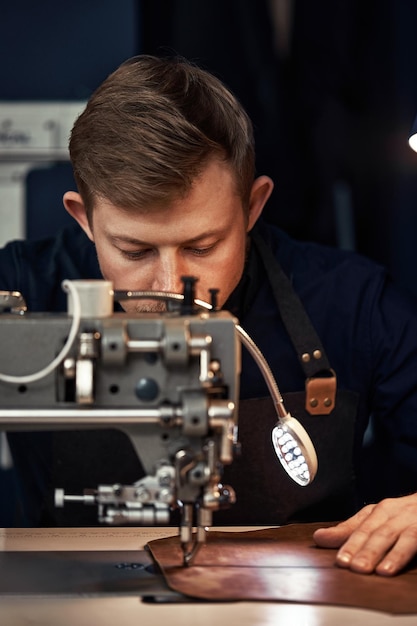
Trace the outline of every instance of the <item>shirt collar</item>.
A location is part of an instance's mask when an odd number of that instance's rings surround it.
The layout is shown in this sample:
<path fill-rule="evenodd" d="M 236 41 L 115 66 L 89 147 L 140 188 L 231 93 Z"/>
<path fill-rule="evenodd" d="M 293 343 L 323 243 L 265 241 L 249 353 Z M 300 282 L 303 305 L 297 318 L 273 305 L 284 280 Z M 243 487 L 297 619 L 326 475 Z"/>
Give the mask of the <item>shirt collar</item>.
<path fill-rule="evenodd" d="M 261 261 L 255 247 L 252 243 L 249 235 L 249 248 L 242 276 L 238 284 L 226 301 L 222 308 L 228 311 L 234 315 L 241 321 L 249 309 L 259 288 L 261 276 Z"/>

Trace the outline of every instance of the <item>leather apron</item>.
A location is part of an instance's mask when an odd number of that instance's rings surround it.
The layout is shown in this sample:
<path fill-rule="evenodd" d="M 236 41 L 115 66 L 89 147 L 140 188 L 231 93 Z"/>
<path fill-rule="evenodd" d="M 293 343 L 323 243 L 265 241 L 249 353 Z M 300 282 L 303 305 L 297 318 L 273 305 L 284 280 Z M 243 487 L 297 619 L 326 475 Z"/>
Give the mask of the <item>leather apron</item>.
<path fill-rule="evenodd" d="M 252 233 L 252 239 L 265 270 L 280 315 L 296 352 L 306 380 L 306 390 L 282 394 L 286 410 L 302 424 L 312 440 L 318 459 L 318 470 L 315 478 L 309 486 L 299 486 L 287 474 L 280 464 L 273 447 L 271 434 L 277 420 L 272 398 L 241 400 L 239 410 L 239 441 L 241 445 L 241 453 L 231 466 L 225 468 L 223 482 L 230 485 L 236 490 L 237 501 L 229 510 L 215 513 L 214 524 L 258 524 L 267 525 L 301 521 L 319 521 L 343 519 L 357 511 L 353 450 L 358 397 L 354 392 L 337 389 L 336 376 L 329 363 L 322 344 L 289 280 L 268 246 L 258 233 Z"/>

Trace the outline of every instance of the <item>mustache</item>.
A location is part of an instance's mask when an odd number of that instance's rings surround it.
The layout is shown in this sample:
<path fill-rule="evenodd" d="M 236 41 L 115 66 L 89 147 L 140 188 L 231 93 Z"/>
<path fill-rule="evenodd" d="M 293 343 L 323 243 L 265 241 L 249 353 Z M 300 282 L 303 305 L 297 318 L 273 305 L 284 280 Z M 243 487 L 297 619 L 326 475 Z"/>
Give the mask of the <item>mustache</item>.
<path fill-rule="evenodd" d="M 136 304 L 133 309 L 135 313 L 162 313 L 167 311 L 167 307 L 165 302 L 161 301 L 156 301 L 149 302 L 143 301 Z"/>

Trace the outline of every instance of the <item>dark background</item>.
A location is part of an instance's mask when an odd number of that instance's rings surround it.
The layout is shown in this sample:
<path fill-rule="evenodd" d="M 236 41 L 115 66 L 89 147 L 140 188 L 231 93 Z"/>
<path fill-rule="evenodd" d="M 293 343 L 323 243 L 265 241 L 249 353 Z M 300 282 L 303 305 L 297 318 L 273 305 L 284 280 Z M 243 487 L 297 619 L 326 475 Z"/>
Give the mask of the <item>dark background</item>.
<path fill-rule="evenodd" d="M 16 1 L 2 5 L 0 49 L 0 100 L 85 100 L 104 78 L 125 59 L 137 53 L 180 54 L 196 61 L 230 84 L 248 110 L 255 124 L 259 173 L 271 174 L 277 186 L 264 215 L 296 237 L 354 249 L 387 265 L 399 283 L 417 295 L 417 281 L 413 278 L 417 258 L 417 157 L 408 146 L 407 139 L 417 108 L 417 3 L 412 0 L 246 0 L 128 0 L 118 3 L 108 0 L 74 0 L 70 3 Z M 69 166 L 60 164 L 50 169 L 29 173 L 27 211 L 28 237 L 47 235 L 68 219 L 61 204 L 62 192 L 73 183 Z"/>
<path fill-rule="evenodd" d="M 417 2 L 413 0 L 203 0 L 73 0 L 69 2 L 18 0 L 3 1 L 0 19 L 0 100 L 86 100 L 99 83 L 125 59 L 140 52 L 163 55 L 181 54 L 208 68 L 231 86 L 249 112 L 255 124 L 259 172 L 271 175 L 277 185 L 264 215 L 296 237 L 347 248 L 353 248 L 387 266 L 399 284 L 417 296 L 417 158 L 406 142 L 417 110 Z M 27 221 L 29 238 L 49 235 L 69 219 L 62 206 L 62 192 L 74 187 L 70 166 L 63 163 L 29 173 L 27 180 Z"/>
<path fill-rule="evenodd" d="M 277 187 L 266 211 L 267 218 L 297 237 L 357 250 L 387 265 L 400 284 L 417 294 L 417 283 L 415 279 L 417 231 L 417 158 L 406 143 L 417 109 L 417 39 L 414 34 L 417 21 L 417 3 L 412 0 L 275 0 L 214 0 L 198 2 L 188 0 L 144 2 L 142 44 L 145 51 L 169 53 L 170 48 L 196 60 L 219 75 L 234 89 L 250 113 L 256 128 L 259 172 L 271 175 Z"/>

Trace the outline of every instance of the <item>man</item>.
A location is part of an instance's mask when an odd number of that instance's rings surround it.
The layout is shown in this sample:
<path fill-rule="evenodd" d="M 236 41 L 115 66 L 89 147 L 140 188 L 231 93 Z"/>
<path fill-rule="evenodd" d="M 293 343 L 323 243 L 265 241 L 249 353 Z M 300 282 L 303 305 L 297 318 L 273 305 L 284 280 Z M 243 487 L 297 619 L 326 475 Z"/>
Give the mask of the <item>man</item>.
<path fill-rule="evenodd" d="M 285 401 L 314 437 L 321 469 L 312 487 L 300 488 L 286 483 L 271 455 L 270 428 L 274 418 L 264 397 L 269 395 L 262 377 L 247 353 L 243 354 L 239 427 L 244 455 L 230 470 L 230 481 L 237 484 L 238 500 L 235 510 L 225 514 L 224 522 L 274 524 L 297 520 L 333 520 L 354 514 L 344 523 L 317 531 L 314 538 L 320 546 L 340 547 L 336 563 L 359 572 L 393 575 L 417 553 L 417 494 L 406 495 L 417 490 L 417 310 L 394 289 L 383 269 L 358 256 L 295 241 L 259 219 L 274 186 L 268 176 L 255 177 L 251 122 L 231 93 L 214 77 L 183 60 L 140 56 L 124 63 L 97 90 L 71 131 L 70 152 L 78 190 L 65 193 L 64 206 L 78 224 L 46 242 L 12 242 L 0 253 L 0 288 L 21 290 L 31 311 L 56 311 L 66 309 L 61 279 L 106 277 L 119 289 L 181 291 L 180 276 L 198 276 L 197 297 L 207 301 L 209 288 L 219 288 L 219 305 L 233 312 L 264 353 L 284 393 Z M 9 437 L 17 469 L 24 467 L 26 481 L 36 458 L 36 439 L 15 434 Z M 320 382 L 328 377 L 335 393 L 326 400 L 322 410 L 314 411 L 317 399 L 309 397 L 311 380 Z M 383 484 L 378 496 L 400 496 L 362 507 L 370 483 L 373 497 L 384 475 L 396 478 L 388 485 Z M 384 448 L 363 446 L 371 414 L 375 441 Z M 160 307 L 151 301 L 126 307 L 150 310 Z M 42 478 L 33 481 L 42 496 Z M 376 450 L 375 465 L 366 461 Z"/>

